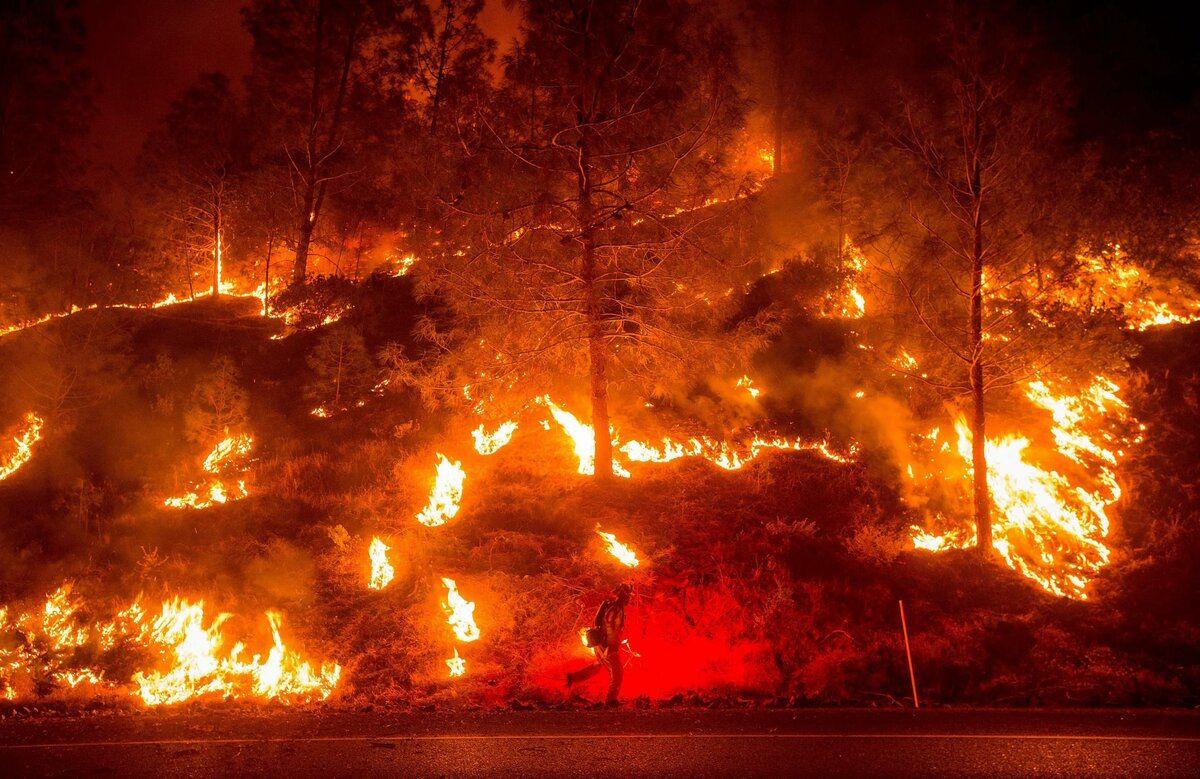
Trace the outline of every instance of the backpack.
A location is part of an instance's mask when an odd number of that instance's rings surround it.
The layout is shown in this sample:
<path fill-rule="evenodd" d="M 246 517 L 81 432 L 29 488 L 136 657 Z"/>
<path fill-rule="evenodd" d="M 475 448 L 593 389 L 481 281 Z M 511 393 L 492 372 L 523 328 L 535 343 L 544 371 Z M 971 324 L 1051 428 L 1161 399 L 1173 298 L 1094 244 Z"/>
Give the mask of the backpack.
<path fill-rule="evenodd" d="M 603 647 L 607 645 L 607 638 L 604 626 L 604 621 L 607 611 L 610 606 L 610 601 L 605 601 L 601 606 L 596 615 L 594 626 L 588 627 L 583 633 L 584 644 L 589 648 Z"/>
<path fill-rule="evenodd" d="M 596 626 L 586 628 L 583 634 L 584 644 L 589 648 L 593 648 L 605 646 L 605 638 L 603 628 Z"/>

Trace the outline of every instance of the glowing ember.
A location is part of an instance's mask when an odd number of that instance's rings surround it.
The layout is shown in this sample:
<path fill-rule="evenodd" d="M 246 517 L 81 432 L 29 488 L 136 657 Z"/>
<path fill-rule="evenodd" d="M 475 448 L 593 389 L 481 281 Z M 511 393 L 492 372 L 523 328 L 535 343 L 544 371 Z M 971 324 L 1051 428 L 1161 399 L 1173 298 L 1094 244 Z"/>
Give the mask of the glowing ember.
<path fill-rule="evenodd" d="M 453 656 L 445 661 L 449 671 L 449 675 L 451 678 L 463 676 L 466 670 L 466 663 L 465 659 L 461 658 L 455 647 Z"/>
<path fill-rule="evenodd" d="M 22 427 L 13 439 L 11 452 L 6 455 L 0 456 L 0 481 L 5 480 L 19 469 L 31 458 L 33 446 L 40 440 L 43 426 L 43 420 L 31 411 L 26 416 Z"/>
<path fill-rule="evenodd" d="M 475 622 L 474 617 L 475 604 L 463 598 L 458 591 L 455 580 L 443 577 L 442 581 L 448 591 L 446 599 L 441 605 L 447 616 L 447 622 L 451 625 L 458 640 L 465 642 L 476 641 L 480 636 L 480 632 Z"/>
<path fill-rule="evenodd" d="M 427 505 L 416 517 L 419 522 L 430 527 L 440 526 L 458 513 L 463 493 L 463 486 L 466 474 L 459 462 L 452 461 L 439 453 L 435 482 Z"/>
<path fill-rule="evenodd" d="M 632 549 L 618 540 L 614 534 L 602 531 L 597 524 L 596 533 L 607 543 L 607 551 L 617 560 L 623 565 L 633 568 L 639 566 L 639 560 Z"/>
<path fill-rule="evenodd" d="M 492 433 L 488 434 L 482 424 L 472 432 L 476 451 L 482 455 L 491 455 L 510 442 L 519 425 L 513 421 L 505 421 Z"/>
<path fill-rule="evenodd" d="M 387 552 L 390 548 L 379 538 L 374 537 L 369 548 L 369 556 L 371 564 L 371 572 L 369 586 L 372 589 L 380 590 L 386 587 L 394 577 L 394 568 L 387 559 Z"/>
<path fill-rule="evenodd" d="M 210 475 L 208 481 L 198 485 L 185 495 L 166 499 L 163 505 L 173 508 L 202 509 L 247 497 L 247 492 L 244 468 L 239 477 L 227 482 L 222 478 L 227 471 L 240 467 L 248 456 L 254 442 L 250 436 L 242 434 L 225 438 L 216 445 L 206 458 L 202 466 L 204 471 Z"/>
<path fill-rule="evenodd" d="M 988 483 L 996 510 L 993 523 L 994 545 L 1010 567 L 1057 595 L 1085 599 L 1087 584 L 1108 561 L 1111 553 L 1105 542 L 1110 526 L 1107 510 L 1122 494 L 1113 470 L 1125 453 L 1116 446 L 1116 437 L 1104 429 L 1104 422 L 1129 423 L 1127 406 L 1118 395 L 1118 387 L 1105 377 L 1097 377 L 1092 384 L 1074 395 L 1055 395 L 1043 381 L 1030 382 L 1025 389 L 1026 398 L 1051 414 L 1056 453 L 1073 463 L 1066 474 L 1042 465 L 1030 456 L 1030 439 L 1015 435 L 987 439 Z M 957 529 L 938 535 L 914 527 L 913 546 L 933 551 L 969 546 L 972 534 Z M 964 419 L 955 423 L 957 439 L 954 449 L 963 467 L 964 484 L 970 482 L 971 432 Z"/>
<path fill-rule="evenodd" d="M 258 654 L 243 660 L 244 644 L 236 643 L 226 652 L 222 627 L 230 615 L 220 615 L 205 625 L 203 603 L 178 599 L 164 602 L 160 613 L 151 620 L 136 601 L 107 622 L 87 623 L 80 619 L 80 604 L 71 597 L 71 585 L 65 584 L 48 597 L 43 608 L 10 619 L 8 609 L 0 607 L 0 633 L 6 637 L 0 649 L 0 697 L 14 699 L 33 692 L 40 679 L 51 679 L 57 686 L 71 688 L 86 684 L 116 691 L 127 690 L 149 705 L 176 703 L 209 694 L 229 698 L 251 697 L 296 702 L 323 700 L 331 694 L 342 672 L 338 665 L 328 662 L 316 668 L 285 646 L 280 630 L 280 616 L 271 610 L 266 613 L 273 644 L 264 661 Z M 130 689 L 106 678 L 103 672 L 89 666 L 73 667 L 78 648 L 93 645 L 106 652 L 122 642 L 149 651 L 159 658 L 160 667 L 133 673 Z"/>

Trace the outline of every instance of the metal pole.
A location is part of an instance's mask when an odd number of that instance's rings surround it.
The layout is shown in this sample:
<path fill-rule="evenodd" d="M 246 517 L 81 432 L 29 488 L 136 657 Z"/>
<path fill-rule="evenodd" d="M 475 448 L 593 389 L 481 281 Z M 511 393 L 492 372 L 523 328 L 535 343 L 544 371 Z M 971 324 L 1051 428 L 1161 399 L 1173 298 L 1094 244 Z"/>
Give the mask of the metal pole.
<path fill-rule="evenodd" d="M 910 647 L 904 608 L 902 600 L 898 601 L 907 660 L 914 703 L 914 708 L 919 709 L 919 701 Z"/>

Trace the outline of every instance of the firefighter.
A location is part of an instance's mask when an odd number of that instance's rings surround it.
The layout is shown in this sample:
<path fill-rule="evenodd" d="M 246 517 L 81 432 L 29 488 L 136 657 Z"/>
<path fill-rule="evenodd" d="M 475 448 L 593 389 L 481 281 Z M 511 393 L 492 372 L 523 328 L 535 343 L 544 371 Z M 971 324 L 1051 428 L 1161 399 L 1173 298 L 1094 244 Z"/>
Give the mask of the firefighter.
<path fill-rule="evenodd" d="M 612 597 L 601 604 L 596 614 L 593 627 L 584 632 L 586 643 L 593 649 L 596 661 L 574 672 L 567 674 L 567 688 L 592 677 L 603 668 L 609 672 L 610 680 L 606 700 L 606 705 L 613 706 L 617 704 L 623 676 L 623 666 L 620 655 L 620 648 L 624 638 L 625 608 L 631 593 L 630 585 L 623 583 L 615 589 Z"/>

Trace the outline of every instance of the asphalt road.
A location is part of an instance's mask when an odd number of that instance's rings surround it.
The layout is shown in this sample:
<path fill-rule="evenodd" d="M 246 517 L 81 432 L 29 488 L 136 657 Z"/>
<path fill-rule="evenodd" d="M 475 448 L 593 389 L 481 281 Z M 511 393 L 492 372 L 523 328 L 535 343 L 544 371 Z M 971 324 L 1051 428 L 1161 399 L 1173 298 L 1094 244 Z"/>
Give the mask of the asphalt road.
<path fill-rule="evenodd" d="M 198 711 L 71 717 L 11 718 L 0 723 L 0 776 L 196 776 L 271 775 L 279 777 L 376 776 L 747 776 L 995 776 L 1200 777 L 1200 712 L 1085 710 L 773 710 L 553 711 L 452 714 L 212 709 Z"/>

